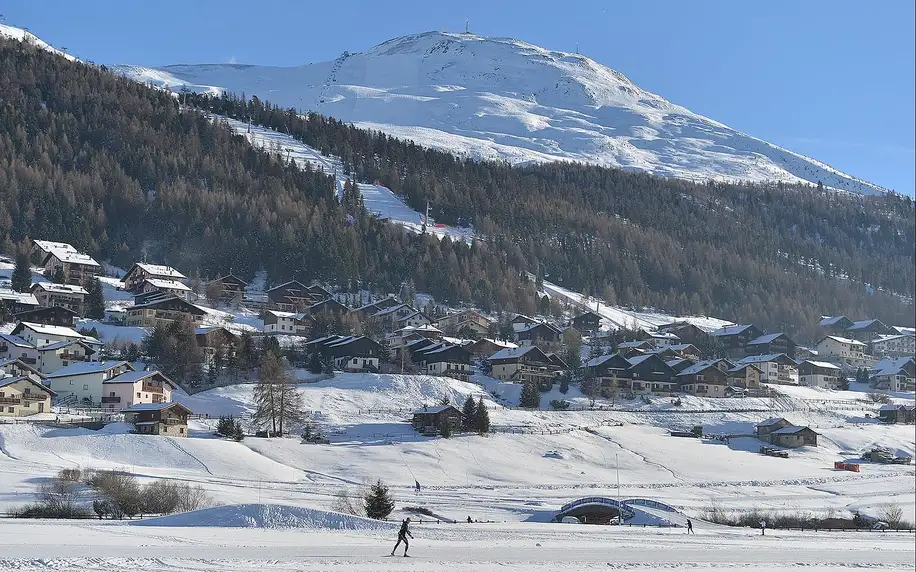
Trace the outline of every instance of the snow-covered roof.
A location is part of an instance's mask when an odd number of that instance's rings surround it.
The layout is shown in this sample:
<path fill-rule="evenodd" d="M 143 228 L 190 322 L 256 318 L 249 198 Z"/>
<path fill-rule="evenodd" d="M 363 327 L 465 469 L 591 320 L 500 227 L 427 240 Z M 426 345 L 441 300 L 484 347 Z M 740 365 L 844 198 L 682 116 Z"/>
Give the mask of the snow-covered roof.
<path fill-rule="evenodd" d="M 176 385 L 157 369 L 152 371 L 128 371 L 103 382 L 104 384 L 117 383 L 134 383 L 143 379 L 157 375 L 162 377 L 168 384 L 174 388 Z"/>
<path fill-rule="evenodd" d="M 808 427 L 794 426 L 787 426 L 771 432 L 771 434 L 793 434 L 798 433 L 805 430 L 813 431 Z"/>
<path fill-rule="evenodd" d="M 166 301 L 177 300 L 186 305 L 196 309 L 202 314 L 207 313 L 204 309 L 189 302 L 188 301 L 173 295 L 167 295 L 163 296 L 159 296 L 146 302 L 139 304 L 135 304 L 132 306 L 127 308 L 128 310 L 142 308 L 151 307 Z"/>
<path fill-rule="evenodd" d="M 710 367 L 716 367 L 716 366 L 720 360 L 718 359 L 712 359 L 700 361 L 693 365 L 685 369 L 678 374 L 682 376 L 687 375 L 693 375 L 701 372 Z"/>
<path fill-rule="evenodd" d="M 45 345 L 38 348 L 38 351 L 53 351 L 76 344 L 80 344 L 89 347 L 88 343 L 81 339 L 69 339 Z"/>
<path fill-rule="evenodd" d="M 68 243 L 56 242 L 52 241 L 40 240 L 34 240 L 33 243 L 46 252 L 53 248 L 61 250 L 70 250 L 74 252 L 78 252 L 77 249 Z"/>
<path fill-rule="evenodd" d="M 603 364 L 619 354 L 615 353 L 613 354 L 608 354 L 596 357 L 589 360 L 584 363 L 582 367 L 597 367 Z"/>
<path fill-rule="evenodd" d="M 48 387 L 33 379 L 27 376 L 18 376 L 14 377 L 0 378 L 0 388 L 2 388 L 11 385 L 20 381 L 25 381 L 33 385 L 53 396 L 57 394 Z"/>
<path fill-rule="evenodd" d="M 721 336 L 732 335 L 741 333 L 750 328 L 755 326 L 751 324 L 745 324 L 747 325 L 742 325 L 726 326 L 715 330 L 709 333 L 712 336 Z"/>
<path fill-rule="evenodd" d="M 857 340 L 830 335 L 821 339 L 818 343 L 819 343 L 825 339 L 831 339 L 840 343 L 847 344 L 847 345 L 866 346 L 866 344 Z"/>
<path fill-rule="evenodd" d="M 148 278 L 143 281 L 149 283 L 157 288 L 162 289 L 185 291 L 191 291 L 191 288 L 176 280 L 167 280 L 156 278 Z"/>
<path fill-rule="evenodd" d="M 73 264 L 77 264 L 100 267 L 101 265 L 90 256 L 89 255 L 78 252 L 71 246 L 69 249 L 56 247 L 45 249 L 49 254 L 57 258 L 62 262 Z"/>
<path fill-rule="evenodd" d="M 522 333 L 530 331 L 540 327 L 545 327 L 555 332 L 559 333 L 561 331 L 553 325 L 546 323 L 537 322 L 522 328 L 518 329 L 516 333 Z"/>
<path fill-rule="evenodd" d="M 399 310 L 407 308 L 414 312 L 416 311 L 409 306 L 404 304 L 399 304 L 394 306 L 381 310 L 373 315 L 377 317 L 380 316 L 384 316 L 398 311 Z"/>
<path fill-rule="evenodd" d="M 810 360 L 806 360 L 802 363 L 807 363 L 819 368 L 832 369 L 840 370 L 841 368 L 834 364 L 827 362 Z"/>
<path fill-rule="evenodd" d="M 414 415 L 423 414 L 435 414 L 440 413 L 452 407 L 453 406 L 447 405 L 440 405 L 438 406 L 428 407 L 414 411 L 413 413 Z"/>
<path fill-rule="evenodd" d="M 89 292 L 80 286 L 53 283 L 51 282 L 41 282 L 33 284 L 32 289 L 40 288 L 48 292 L 68 294 L 76 294 L 87 295 Z"/>
<path fill-rule="evenodd" d="M 622 342 L 616 347 L 627 349 L 638 349 L 651 344 L 645 340 L 639 341 L 628 341 Z"/>
<path fill-rule="evenodd" d="M 519 346 L 512 342 L 497 340 L 490 338 L 482 338 L 477 341 L 484 341 L 489 342 L 497 346 L 504 348 L 516 348 Z"/>
<path fill-rule="evenodd" d="M 740 363 L 735 365 L 727 370 L 726 373 L 736 373 L 741 371 L 746 368 L 751 367 L 757 370 L 758 372 L 762 370 L 758 367 L 752 363 Z"/>
<path fill-rule="evenodd" d="M 913 338 L 913 336 L 909 334 L 896 334 L 892 335 L 882 335 L 872 341 L 872 343 L 881 343 L 900 339 L 909 338 Z"/>
<path fill-rule="evenodd" d="M 48 325 L 31 322 L 20 322 L 20 326 L 26 327 L 40 334 L 60 336 L 75 338 L 83 338 L 82 334 L 70 328 L 62 326 Z"/>
<path fill-rule="evenodd" d="M 168 277 L 172 279 L 186 279 L 187 277 L 177 270 L 167 265 L 161 265 L 142 263 L 137 263 L 135 265 L 150 275 Z"/>
<path fill-rule="evenodd" d="M 160 403 L 150 403 L 136 404 L 120 411 L 129 413 L 147 411 L 158 411 L 177 406 L 185 409 L 190 412 L 190 409 L 178 402 L 164 402 Z"/>
<path fill-rule="evenodd" d="M 913 360 L 913 358 L 907 357 L 899 357 L 897 358 L 884 358 L 875 364 L 872 370 L 872 375 L 895 375 L 906 367 L 907 363 Z"/>
<path fill-rule="evenodd" d="M 784 353 L 774 353 L 772 354 L 764 354 L 745 357 L 738 361 L 738 365 L 752 364 L 776 361 L 780 358 L 784 358 L 790 361 L 795 362 Z"/>
<path fill-rule="evenodd" d="M 758 423 L 756 427 L 765 427 L 774 425 L 778 424 L 782 422 L 789 422 L 783 418 L 769 418 L 765 420 Z"/>
<path fill-rule="evenodd" d="M 780 337 L 784 335 L 782 332 L 763 335 L 748 342 L 746 345 L 757 345 L 768 344 Z"/>
<path fill-rule="evenodd" d="M 112 360 L 101 362 L 80 362 L 69 365 L 48 374 L 48 378 L 54 378 L 104 372 L 122 366 L 131 366 L 125 361 L 116 361 Z"/>
<path fill-rule="evenodd" d="M 646 333 L 652 338 L 655 339 L 659 339 L 680 340 L 681 338 L 675 334 L 670 332 L 665 332 L 651 331 Z"/>
<path fill-rule="evenodd" d="M 4 340 L 8 343 L 18 347 L 24 348 L 35 349 L 35 345 L 16 335 L 10 334 L 4 334 L 0 333 L 0 339 Z"/>
<path fill-rule="evenodd" d="M 295 318 L 298 314 L 294 312 L 289 312 L 274 310 L 267 310 L 266 313 L 274 316 L 280 318 Z"/>
<path fill-rule="evenodd" d="M 848 327 L 847 331 L 859 330 L 866 329 L 871 326 L 877 323 L 882 325 L 884 324 L 877 319 L 869 319 L 867 320 L 855 321 L 852 326 Z"/>
<path fill-rule="evenodd" d="M 840 315 L 841 316 L 824 317 L 819 323 L 820 327 L 825 327 L 834 325 L 842 320 L 847 319 L 846 316 Z"/>
<path fill-rule="evenodd" d="M 644 355 L 633 356 L 632 358 L 628 358 L 628 362 L 633 366 L 637 365 L 650 358 L 655 354 L 646 354 Z"/>
<path fill-rule="evenodd" d="M 38 306 L 39 303 L 36 297 L 30 292 L 16 292 L 10 289 L 0 288 L 0 300 L 22 304 Z"/>
<path fill-rule="evenodd" d="M 532 351 L 539 349 L 535 346 L 520 346 L 522 347 L 506 348 L 500 350 L 489 357 L 490 360 L 508 359 L 512 359 L 521 357 Z"/>

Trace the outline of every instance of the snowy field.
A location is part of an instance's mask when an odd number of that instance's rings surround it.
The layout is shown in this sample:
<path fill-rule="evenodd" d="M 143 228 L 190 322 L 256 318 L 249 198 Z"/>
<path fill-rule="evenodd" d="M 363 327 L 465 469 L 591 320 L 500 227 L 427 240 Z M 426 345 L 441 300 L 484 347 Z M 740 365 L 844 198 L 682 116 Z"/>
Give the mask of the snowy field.
<path fill-rule="evenodd" d="M 319 528 L 215 528 L 208 526 L 137 526 L 104 522 L 6 522 L 0 523 L 0 570 L 69 572 L 95 570 L 129 570 L 136 572 L 214 571 L 219 572 L 289 571 L 366 572 L 408 571 L 417 572 L 488 572 L 496 569 L 506 572 L 612 570 L 680 570 L 774 572 L 788 570 L 819 572 L 846 570 L 851 568 L 890 571 L 913 570 L 913 535 L 900 533 L 809 533 L 770 531 L 763 538 L 754 530 L 697 529 L 697 535 L 687 536 L 682 529 L 628 528 L 513 523 L 505 524 L 414 525 L 409 559 L 387 556 L 394 543 L 394 530 L 331 530 Z"/>

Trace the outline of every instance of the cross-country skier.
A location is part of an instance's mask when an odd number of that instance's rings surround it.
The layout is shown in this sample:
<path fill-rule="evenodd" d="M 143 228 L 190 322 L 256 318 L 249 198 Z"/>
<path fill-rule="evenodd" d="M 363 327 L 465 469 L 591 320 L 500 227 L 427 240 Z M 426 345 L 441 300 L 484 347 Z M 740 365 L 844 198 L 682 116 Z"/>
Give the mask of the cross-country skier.
<path fill-rule="evenodd" d="M 419 494 L 421 491 L 421 486 L 417 479 L 416 481 L 415 479 L 415 488 L 416 494 Z"/>
<path fill-rule="evenodd" d="M 687 526 L 687 532 L 688 534 L 695 533 L 693 529 L 692 521 L 688 518 L 686 522 Z"/>
<path fill-rule="evenodd" d="M 394 556 L 396 550 L 403 540 L 405 546 L 404 551 L 404 555 L 406 558 L 409 545 L 407 538 L 408 536 L 412 539 L 412 535 L 409 530 L 410 517 L 407 517 L 402 523 L 401 527 L 398 534 L 398 539 L 396 544 L 391 553 L 392 556 Z"/>

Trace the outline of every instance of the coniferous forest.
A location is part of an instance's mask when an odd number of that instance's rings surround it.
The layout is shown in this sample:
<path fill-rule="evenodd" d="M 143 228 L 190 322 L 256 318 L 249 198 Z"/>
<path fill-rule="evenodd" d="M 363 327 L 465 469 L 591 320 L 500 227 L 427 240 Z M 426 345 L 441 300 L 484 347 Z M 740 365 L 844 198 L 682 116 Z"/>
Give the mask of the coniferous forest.
<path fill-rule="evenodd" d="M 0 240 L 6 253 L 27 237 L 67 241 L 97 257 L 125 267 L 143 256 L 209 277 L 231 270 L 246 277 L 263 268 L 272 282 L 293 278 L 343 284 L 359 282 L 390 291 L 406 281 L 446 302 L 468 301 L 487 309 L 534 311 L 534 288 L 526 273 L 623 305 L 650 306 L 673 312 L 710 314 L 792 332 L 805 329 L 822 314 L 843 313 L 855 318 L 876 317 L 893 324 L 913 325 L 914 267 L 914 206 L 912 200 L 898 195 L 863 197 L 808 187 L 687 182 L 604 168 L 564 163 L 515 168 L 502 163 L 469 161 L 315 115 L 301 116 L 259 100 L 186 94 L 180 98 L 118 77 L 99 67 L 74 63 L 19 42 L 0 41 Z M 428 200 L 438 221 L 474 227 L 481 238 L 470 245 L 411 234 L 367 214 L 354 191 L 338 203 L 331 178 L 255 148 L 210 117 L 210 112 L 247 120 L 287 133 L 325 153 L 338 156 L 359 180 L 380 181 L 421 211 Z"/>

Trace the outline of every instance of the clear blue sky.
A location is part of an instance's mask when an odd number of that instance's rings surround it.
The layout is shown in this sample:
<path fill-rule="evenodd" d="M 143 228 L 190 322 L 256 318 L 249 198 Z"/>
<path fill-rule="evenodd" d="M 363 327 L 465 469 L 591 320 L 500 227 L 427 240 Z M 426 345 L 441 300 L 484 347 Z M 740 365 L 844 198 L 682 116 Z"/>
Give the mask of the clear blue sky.
<path fill-rule="evenodd" d="M 28 28 L 51 44 L 98 63 L 127 63 L 152 66 L 180 63 L 238 62 L 271 65 L 296 65 L 335 58 L 343 51 L 360 51 L 398 35 L 436 29 L 462 31 L 467 17 L 473 33 L 517 38 L 552 49 L 574 51 L 577 42 L 582 53 L 625 74 L 640 86 L 685 107 L 753 135 L 817 159 L 856 176 L 910 195 L 914 194 L 914 21 L 916 13 L 913 0 L 854 1 L 850 0 L 640 0 L 636 1 L 570 0 L 356 1 L 130 0 L 6 0 L 0 6 L 6 24 Z"/>

